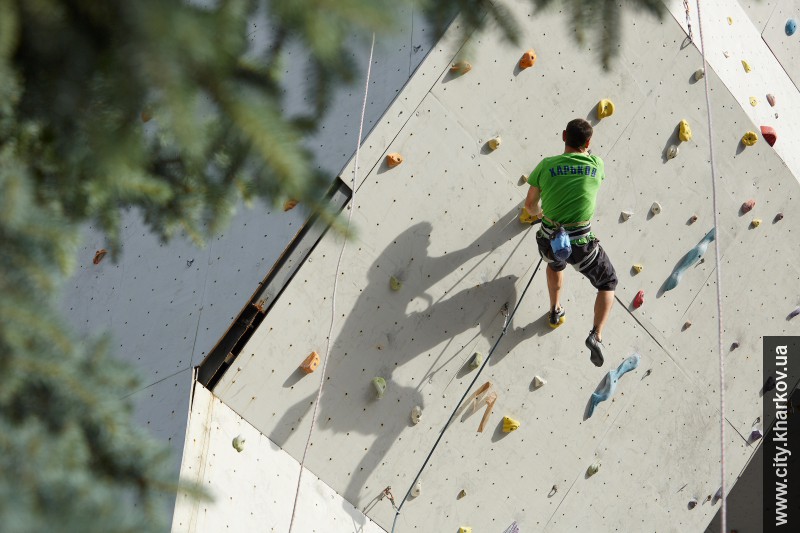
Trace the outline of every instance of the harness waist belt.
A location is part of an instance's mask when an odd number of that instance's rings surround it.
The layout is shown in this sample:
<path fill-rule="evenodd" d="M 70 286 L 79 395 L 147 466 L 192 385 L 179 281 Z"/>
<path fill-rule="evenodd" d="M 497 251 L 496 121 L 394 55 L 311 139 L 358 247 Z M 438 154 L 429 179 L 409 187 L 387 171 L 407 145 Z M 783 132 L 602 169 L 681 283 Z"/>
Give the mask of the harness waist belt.
<path fill-rule="evenodd" d="M 576 240 L 584 236 L 588 235 L 591 231 L 591 224 L 588 224 L 582 227 L 570 230 L 565 230 L 570 240 Z M 549 238 L 558 230 L 555 228 L 549 228 L 545 225 L 541 225 L 541 231 L 545 237 Z"/>

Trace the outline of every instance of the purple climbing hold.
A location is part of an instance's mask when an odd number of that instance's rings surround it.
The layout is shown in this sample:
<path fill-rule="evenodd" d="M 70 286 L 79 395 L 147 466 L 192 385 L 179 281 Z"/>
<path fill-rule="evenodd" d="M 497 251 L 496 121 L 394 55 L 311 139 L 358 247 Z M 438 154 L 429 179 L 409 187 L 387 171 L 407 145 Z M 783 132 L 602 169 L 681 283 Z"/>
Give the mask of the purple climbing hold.
<path fill-rule="evenodd" d="M 784 217 L 784 215 L 782 212 L 778 212 L 780 213 L 777 213 L 774 219 L 774 223 L 775 222 L 781 221 Z"/>
<path fill-rule="evenodd" d="M 766 393 L 771 391 L 775 389 L 776 387 L 776 381 L 775 379 L 771 374 L 767 379 L 763 387 L 763 392 Z"/>
<path fill-rule="evenodd" d="M 691 510 L 695 508 L 698 502 L 696 498 L 692 498 L 688 503 L 688 509 Z"/>
<path fill-rule="evenodd" d="M 763 434 L 761 430 L 757 427 L 753 427 L 750 436 L 750 441 L 753 442 L 758 440 L 762 438 Z"/>
<path fill-rule="evenodd" d="M 799 315 L 800 315 L 800 306 L 796 308 L 791 312 L 790 312 L 787 318 L 787 319 L 791 319 Z"/>
<path fill-rule="evenodd" d="M 740 346 L 738 342 L 733 342 L 730 347 L 731 351 L 735 350 L 736 349 Z"/>

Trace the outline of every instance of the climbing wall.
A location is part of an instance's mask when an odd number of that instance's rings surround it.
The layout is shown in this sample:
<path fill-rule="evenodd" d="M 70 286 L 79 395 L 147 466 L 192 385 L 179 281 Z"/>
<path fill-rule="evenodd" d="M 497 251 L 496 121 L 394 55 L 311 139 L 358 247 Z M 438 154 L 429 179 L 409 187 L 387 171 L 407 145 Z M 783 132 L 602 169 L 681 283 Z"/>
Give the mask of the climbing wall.
<path fill-rule="evenodd" d="M 519 181 L 543 156 L 561 152 L 560 132 L 568 120 L 583 116 L 594 123 L 593 153 L 605 158 L 607 178 L 601 190 L 594 228 L 615 265 L 620 279 L 615 306 L 604 338 L 608 353 L 604 368 L 593 367 L 583 342 L 591 326 L 594 291 L 585 279 L 569 270 L 564 289 L 567 323 L 554 332 L 546 325 L 547 295 L 543 271 L 537 272 L 508 331 L 477 384 L 489 381 L 497 399 L 484 431 L 477 432 L 486 405 L 459 413 L 421 477 L 420 493 L 404 506 L 396 531 L 455 531 L 464 524 L 478 531 L 502 531 L 515 520 L 523 531 L 700 531 L 720 507 L 712 497 L 719 487 L 719 429 L 714 249 L 684 272 L 678 287 L 665 293 L 665 283 L 681 260 L 713 228 L 704 85 L 693 77 L 703 62 L 677 19 L 628 14 L 615 70 L 603 72 L 593 51 L 572 46 L 562 13 L 533 14 L 516 4 L 515 13 L 526 22 L 522 48 L 509 46 L 494 33 L 475 35 L 465 47 L 455 40 L 457 23 L 432 52 L 364 144 L 352 210 L 356 236 L 348 241 L 337 269 L 343 238 L 331 232 L 322 240 L 213 392 L 225 403 L 295 459 L 302 457 L 320 373 L 306 374 L 297 368 L 310 352 L 327 353 L 334 280 L 338 278 L 325 386 L 306 467 L 388 531 L 395 513 L 382 491 L 389 485 L 399 503 L 475 372 L 468 364 L 475 351 L 485 355 L 503 329 L 502 305 L 518 303 L 538 261 L 533 232 L 516 221 L 526 189 Z M 787 286 L 799 278 L 795 228 L 800 186 L 792 171 L 763 137 L 747 148 L 739 141 L 747 131 L 760 131 L 734 90 L 710 68 L 707 72 L 714 115 L 719 204 L 726 381 L 727 480 L 734 483 L 759 443 L 747 440 L 756 418 L 761 415 L 761 336 L 796 333 L 799 324 L 785 319 L 799 302 Z M 606 373 L 634 353 L 641 355 L 638 367 L 620 378 L 615 394 L 587 416 L 590 396 L 603 385 Z M 594 109 L 603 97 L 615 102 L 615 114 L 598 122 Z M 529 46 L 539 55 L 534 67 L 520 71 L 517 62 Z M 679 141 L 678 123 L 684 119 L 692 126 L 692 140 Z M 473 69 L 462 76 L 447 68 L 463 58 Z M 388 153 L 401 153 L 404 162 L 392 168 L 383 160 Z M 521 423 L 515 432 L 503 433 L 504 415 Z M 372 380 L 378 376 L 387 383 L 380 400 Z M 720 10 L 706 24 L 729 26 Z M 636 292 L 644 291 L 644 305 L 632 308 Z M 752 198 L 756 207 L 744 214 L 740 206 Z M 736 91 L 746 91 L 746 78 L 735 80 Z M 422 418 L 416 425 L 410 415 L 421 406 Z M 488 143 L 499 136 L 502 142 L 495 151 Z M 341 175 L 352 176 L 352 162 Z M 547 382 L 537 389 L 535 375 Z"/>

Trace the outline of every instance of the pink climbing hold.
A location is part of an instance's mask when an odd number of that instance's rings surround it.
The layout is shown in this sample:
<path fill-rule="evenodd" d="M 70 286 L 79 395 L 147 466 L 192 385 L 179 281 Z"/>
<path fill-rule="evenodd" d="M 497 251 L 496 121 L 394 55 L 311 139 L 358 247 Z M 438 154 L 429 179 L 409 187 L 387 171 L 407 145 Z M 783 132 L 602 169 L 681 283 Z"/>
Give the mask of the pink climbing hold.
<path fill-rule="evenodd" d="M 762 135 L 766 141 L 770 146 L 774 146 L 774 145 L 777 140 L 777 134 L 773 127 L 767 126 L 761 126 L 761 131 Z"/>
<path fill-rule="evenodd" d="M 634 309 L 638 309 L 643 304 L 644 300 L 644 291 L 640 290 L 636 295 L 634 299 L 633 304 Z"/>
<path fill-rule="evenodd" d="M 741 209 L 741 214 L 745 214 L 752 210 L 756 204 L 756 202 L 754 199 L 750 199 L 748 200 L 742 204 Z"/>
<path fill-rule="evenodd" d="M 767 94 L 767 97 L 766 97 L 770 106 L 774 107 L 776 104 L 776 97 L 772 94 Z"/>

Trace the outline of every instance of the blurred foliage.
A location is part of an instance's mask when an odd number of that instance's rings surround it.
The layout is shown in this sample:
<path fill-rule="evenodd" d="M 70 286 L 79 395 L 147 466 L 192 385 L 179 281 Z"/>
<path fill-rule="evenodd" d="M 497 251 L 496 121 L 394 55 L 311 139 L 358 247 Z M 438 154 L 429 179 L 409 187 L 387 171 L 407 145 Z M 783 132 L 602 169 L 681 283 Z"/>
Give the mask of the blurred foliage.
<path fill-rule="evenodd" d="M 125 210 L 138 209 L 150 230 L 166 239 L 182 232 L 200 243 L 219 231 L 240 201 L 259 198 L 274 202 L 294 197 L 334 221 L 320 198 L 331 179 L 313 170 L 311 155 L 301 141 L 314 132 L 337 87 L 354 80 L 353 48 L 366 42 L 349 38 L 354 34 L 387 33 L 396 28 L 397 9 L 420 9 L 439 35 L 459 12 L 465 34 L 491 25 L 516 43 L 519 25 L 503 3 L 475 0 L 209 0 L 203 3 L 174 0 L 0 0 L 0 475 L 0 528 L 5 532 L 50 531 L 160 531 L 167 525 L 158 499 L 175 490 L 163 444 L 153 442 L 133 421 L 128 395 L 139 385 L 130 368 L 110 356 L 106 340 L 79 342 L 58 313 L 58 289 L 73 270 L 81 224 L 91 223 L 105 231 L 113 255 L 120 250 L 120 220 Z M 575 29 L 592 28 L 597 34 L 605 64 L 612 58 L 619 29 L 620 5 L 606 0 L 531 0 L 533 6 L 566 5 Z M 307 114 L 283 113 L 285 47 L 294 43 L 305 48 Z M 263 53 L 252 52 L 247 32 L 254 20 L 267 29 L 273 40 Z M 664 10 L 660 1 L 642 0 L 628 3 L 660 15 Z"/>

